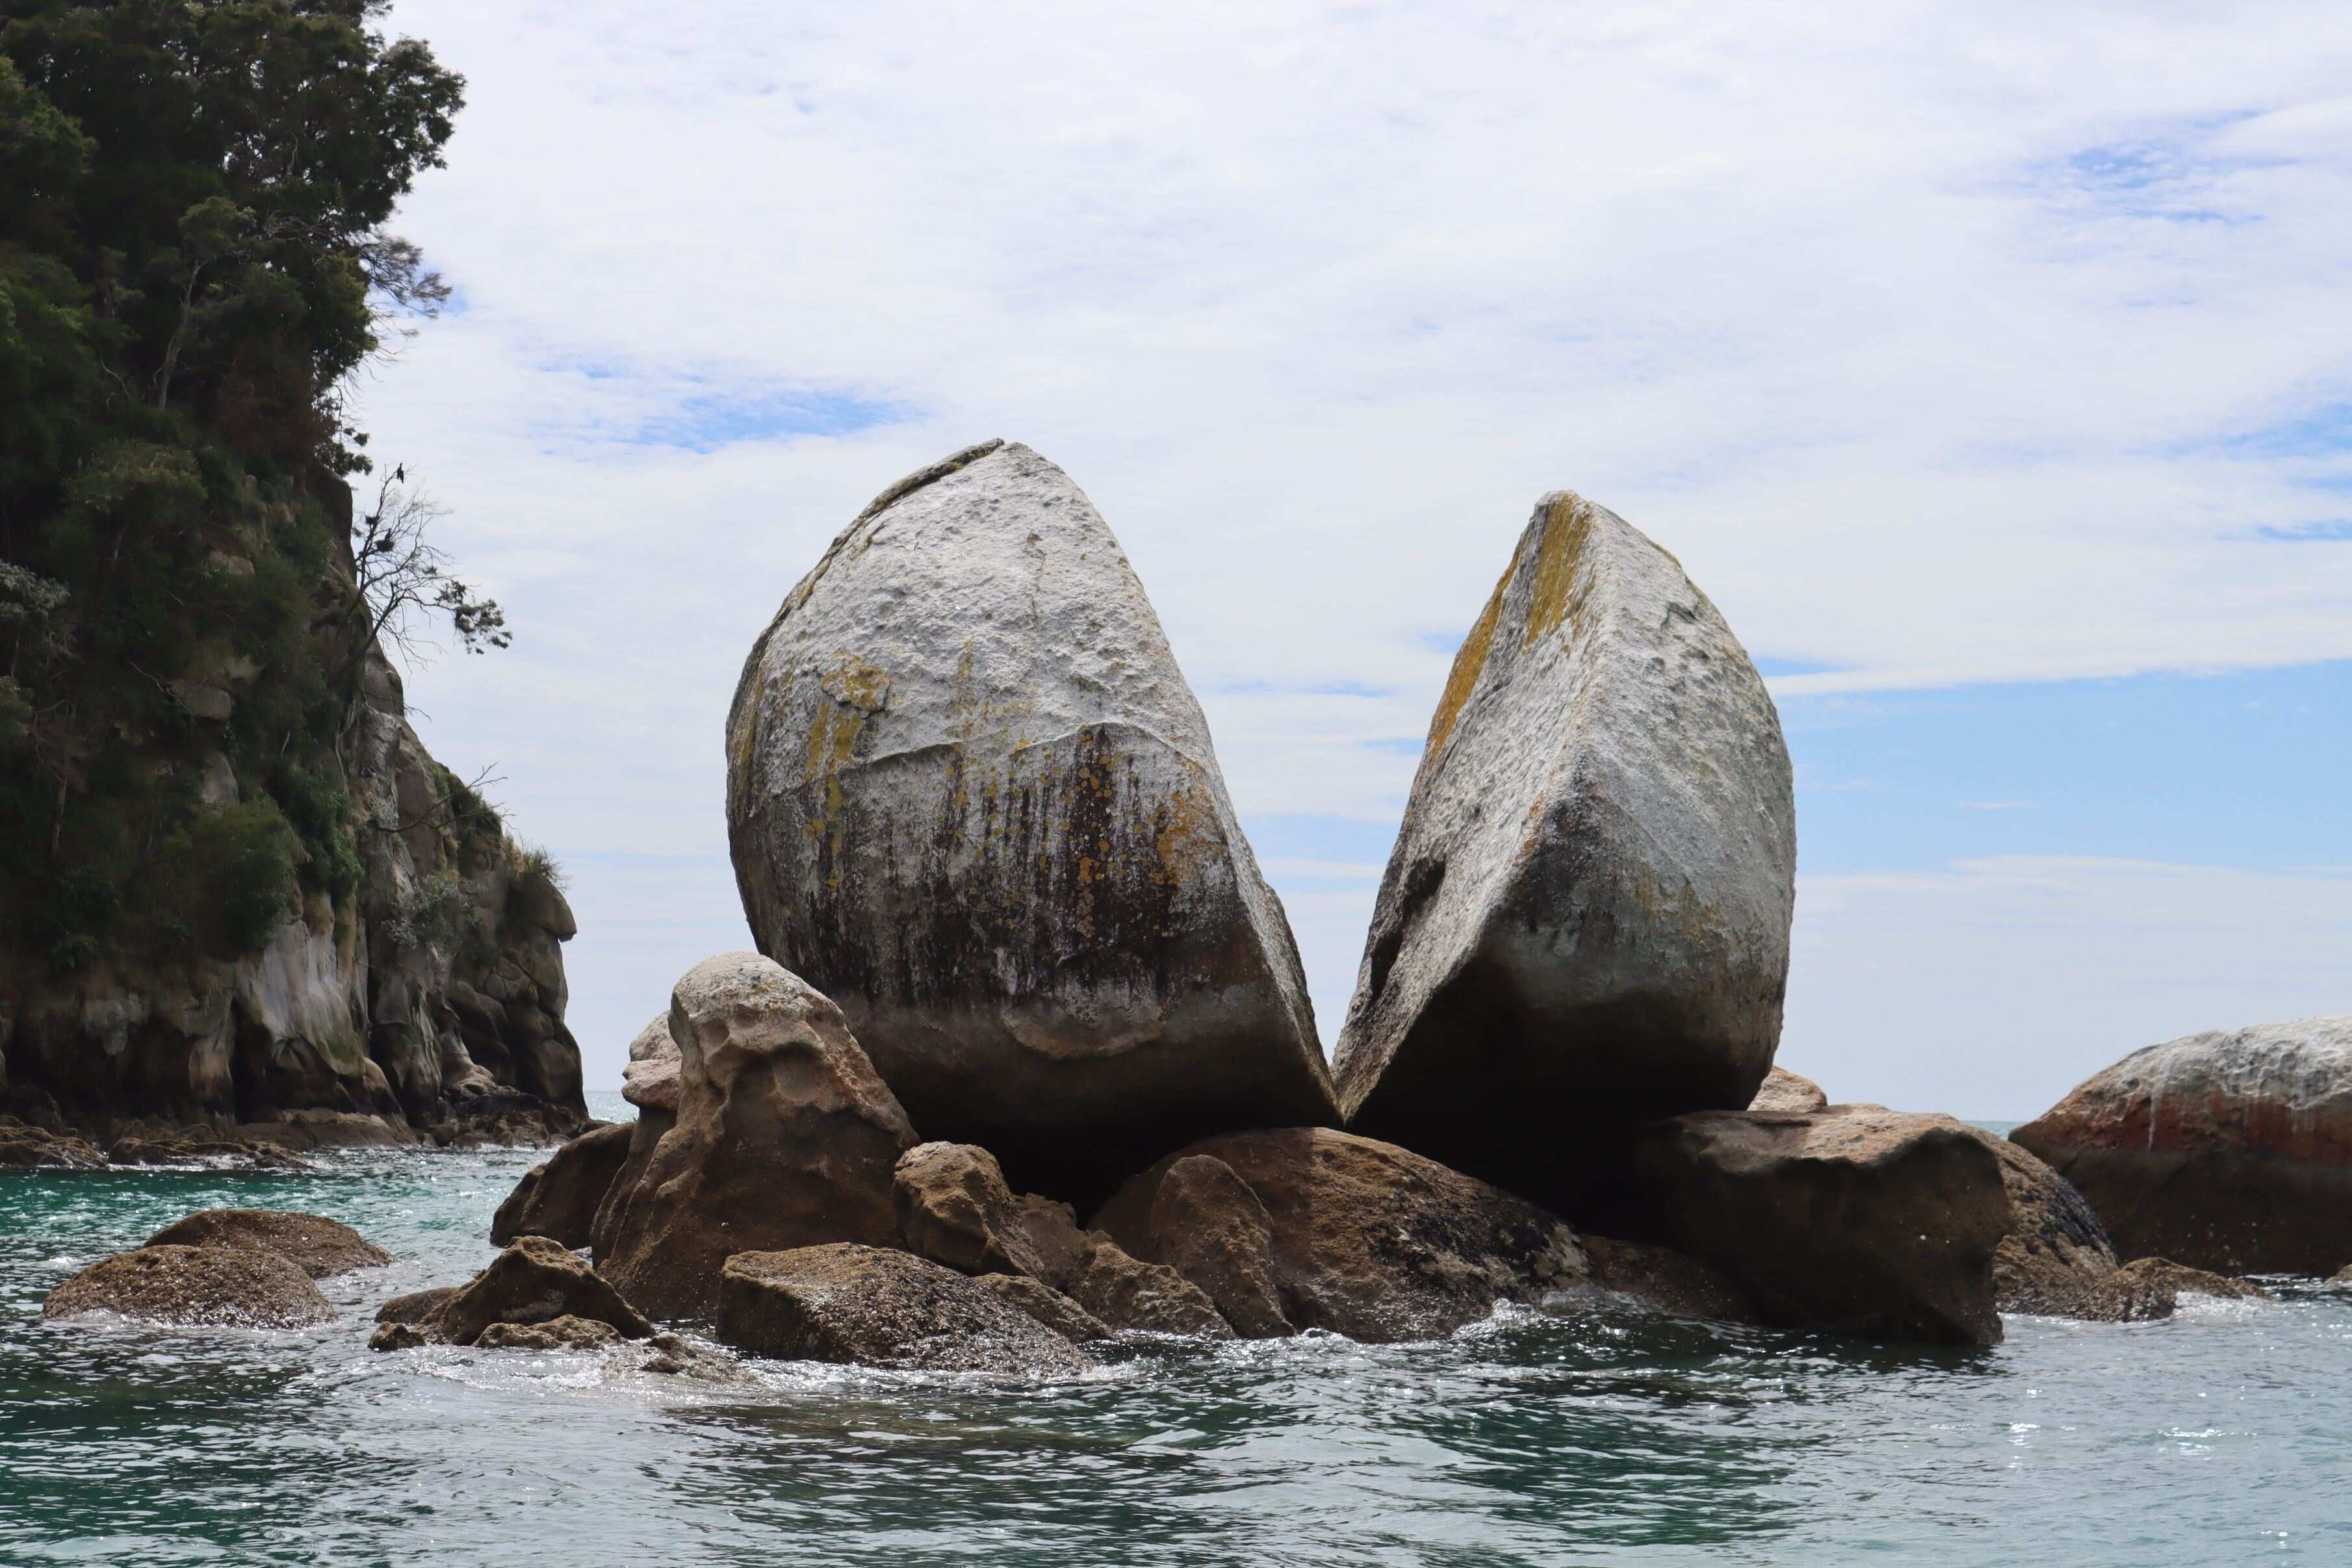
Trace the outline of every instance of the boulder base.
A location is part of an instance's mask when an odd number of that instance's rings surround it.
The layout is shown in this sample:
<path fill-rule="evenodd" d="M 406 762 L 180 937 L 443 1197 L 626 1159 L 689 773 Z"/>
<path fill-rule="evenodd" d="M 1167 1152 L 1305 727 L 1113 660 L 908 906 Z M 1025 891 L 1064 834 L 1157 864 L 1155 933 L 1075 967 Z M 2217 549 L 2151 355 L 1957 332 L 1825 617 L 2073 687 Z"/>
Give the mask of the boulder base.
<path fill-rule="evenodd" d="M 1229 1134 L 1191 1145 L 1127 1182 L 1096 1218 L 1096 1224 L 1133 1254 L 1155 1261 L 1181 1260 L 1213 1300 L 1235 1301 L 1256 1333 L 1272 1332 L 1272 1311 L 1291 1329 L 1326 1329 L 1371 1343 L 1436 1337 L 1488 1315 L 1499 1300 L 1531 1301 L 1585 1281 L 1590 1267 L 1572 1230 L 1557 1217 L 1486 1184 L 1391 1145 L 1321 1127 Z"/>
<path fill-rule="evenodd" d="M 486 1327 L 473 1343 L 478 1348 L 535 1351 L 596 1350 L 624 1343 L 624 1335 L 610 1324 L 598 1320 L 565 1314 L 530 1325 L 499 1321 Z"/>
<path fill-rule="evenodd" d="M 2198 1268 L 2230 1274 L 2274 1272 L 2325 1276 L 2352 1258 L 2352 1017 L 2310 1019 L 2190 1035 L 2136 1051 L 2085 1081 L 2043 1115 L 2014 1131 L 2011 1137 L 2060 1172 L 2090 1202 L 2123 1258 L 2162 1257 Z"/>
<path fill-rule="evenodd" d="M 1662 1246 L 1586 1235 L 1580 1239 L 1591 1264 L 1591 1285 L 1664 1313 L 1727 1322 L 1749 1323 L 1760 1321 L 1755 1307 L 1731 1281 L 1719 1270 L 1690 1256 Z"/>
<path fill-rule="evenodd" d="M 255 1246 L 205 1247 L 154 1244 L 102 1260 L 60 1283 L 46 1297 L 41 1315 L 46 1321 L 102 1312 L 173 1325 L 280 1329 L 301 1327 L 331 1321 L 335 1311 L 306 1271 L 275 1250 Z"/>
<path fill-rule="evenodd" d="M 1997 1307 L 2005 1312 L 2065 1315 L 2074 1313 L 2082 1298 L 2116 1270 L 2117 1259 L 2095 1213 L 2066 1180 L 2018 1145 L 1972 1128 L 1998 1156 L 2013 1212 L 2011 1228 L 1994 1252 L 1993 1275 Z"/>
<path fill-rule="evenodd" d="M 772 1356 L 907 1369 L 1056 1375 L 1080 1372 L 1095 1364 L 1092 1358 L 988 1288 L 946 1267 L 898 1250 L 851 1244 L 835 1244 L 774 1252 L 743 1253 L 727 1260 L 718 1322 L 719 1338 L 740 1348 Z"/>
<path fill-rule="evenodd" d="M 2182 1266 L 2165 1259 L 2142 1258 L 2119 1268 L 2074 1300 L 2067 1315 L 2093 1321 L 2137 1322 L 2168 1318 L 2178 1310 L 2178 1297 L 2185 1292 L 2236 1300 L 2268 1300 L 2270 1293 L 2244 1281 Z"/>
<path fill-rule="evenodd" d="M 1769 1068 L 1780 1029 L 1794 894 L 1795 837 L 1791 768 L 1771 696 L 1722 617 L 1666 552 L 1607 509 L 1559 491 L 1540 500 L 1496 591 L 1456 655 L 1382 882 L 1334 1070 L 1349 1130 L 1402 1145 L 1597 1225 L 1621 1211 L 1632 1128 L 1650 1118 L 1749 1104 Z"/>
<path fill-rule="evenodd" d="M 171 1245 L 206 1247 L 258 1248 L 278 1253 L 315 1279 L 391 1263 L 394 1255 L 372 1244 L 350 1227 L 324 1217 L 306 1213 L 246 1209 L 215 1209 L 194 1213 L 154 1234 L 144 1245 L 150 1248 Z"/>
<path fill-rule="evenodd" d="M 596 1214 L 628 1155 L 635 1131 L 632 1124 L 614 1124 L 598 1127 L 566 1143 L 549 1161 L 527 1174 L 496 1213 L 489 1236 L 493 1245 L 504 1246 L 521 1235 L 542 1235 L 574 1249 L 590 1245 Z"/>

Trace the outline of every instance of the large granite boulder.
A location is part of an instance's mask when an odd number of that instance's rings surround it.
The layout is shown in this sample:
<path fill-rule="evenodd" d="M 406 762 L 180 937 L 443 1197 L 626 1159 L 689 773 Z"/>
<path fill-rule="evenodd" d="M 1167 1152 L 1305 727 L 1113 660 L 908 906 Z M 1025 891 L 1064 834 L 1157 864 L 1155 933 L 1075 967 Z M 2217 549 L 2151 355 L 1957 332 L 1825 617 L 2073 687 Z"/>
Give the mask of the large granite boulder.
<path fill-rule="evenodd" d="M 394 1255 L 370 1242 L 352 1228 L 327 1218 L 309 1213 L 247 1209 L 214 1209 L 196 1212 L 153 1234 L 144 1247 L 172 1246 L 261 1248 L 284 1257 L 314 1280 L 394 1262 Z"/>
<path fill-rule="evenodd" d="M 1174 1266 L 1236 1317 L 1235 1326 L 1254 1335 L 1320 1328 L 1375 1343 L 1436 1337 L 1489 1315 L 1499 1301 L 1532 1301 L 1585 1282 L 1590 1267 L 1572 1230 L 1555 1215 L 1396 1145 L 1325 1128 L 1292 1128 L 1226 1134 L 1202 1141 L 1167 1157 L 1123 1185 L 1094 1222 L 1139 1258 Z"/>
<path fill-rule="evenodd" d="M 1791 768 L 1771 697 L 1724 618 L 1665 551 L 1605 508 L 1559 491 L 1541 499 L 1502 579 L 1454 659 L 1382 883 L 1334 1071 L 1349 1130 L 1394 1142 L 1591 1221 L 1614 1218 L 1633 1124 L 1685 1111 L 1747 1107 L 1770 1066 L 1780 1027 L 1793 901 L 1795 840 Z"/>
<path fill-rule="evenodd" d="M 876 499 L 792 591 L 748 658 L 729 717 L 730 839 L 746 912 L 761 948 L 835 998 L 888 1084 L 927 1134 L 991 1147 L 1023 1186 L 1090 1201 L 1150 1154 L 1234 1126 L 1337 1122 L 1300 963 L 1278 899 L 1261 877 L 1223 786 L 1204 718 L 1121 547 L 1084 494 L 1058 468 L 1026 447 L 990 441 L 908 477 Z"/>
<path fill-rule="evenodd" d="M 1081 1230 L 1070 1206 L 1035 1194 L 1013 1194 L 993 1155 L 975 1145 L 932 1142 L 911 1150 L 898 1161 L 894 1181 L 900 1235 L 909 1250 L 967 1274 L 1031 1278 L 1068 1299 L 1111 1329 L 1220 1338 L 1234 1333 L 1210 1296 L 1171 1267 L 1138 1260 L 1100 1230 Z"/>
<path fill-rule="evenodd" d="M 942 1265 L 895 1249 L 848 1244 L 835 1244 L 787 1250 L 738 1254 L 726 1264 L 716 1329 L 723 1343 L 768 1356 L 914 1370 L 1065 1375 L 1094 1366 L 1093 1358 L 986 1286 Z"/>
<path fill-rule="evenodd" d="M 47 1321 L 101 1312 L 173 1325 L 253 1328 L 296 1328 L 332 1321 L 334 1309 L 303 1269 L 272 1249 L 247 1246 L 204 1246 L 152 1245 L 103 1259 L 58 1284 L 45 1299 L 41 1315 Z"/>
<path fill-rule="evenodd" d="M 2337 1016 L 2203 1032 L 2141 1049 L 2086 1080 L 2055 1106 L 2010 1135 L 2064 1176 L 2095 1207 L 2122 1258 L 2160 1257 L 2226 1274 L 2280 1272 L 2325 1277 L 2352 1260 L 2352 1018 Z"/>
<path fill-rule="evenodd" d="M 898 1239 L 890 1173 L 900 1154 L 919 1142 L 908 1118 L 830 1000 L 770 958 L 733 952 L 706 960 L 683 977 L 673 991 L 669 1031 L 680 1051 L 677 1124 L 662 1136 L 614 1213 L 610 1249 L 599 1266 L 632 1302 L 656 1318 L 708 1317 L 717 1307 L 720 1271 L 729 1255 L 841 1241 L 891 1245 Z"/>
<path fill-rule="evenodd" d="M 590 1246 L 596 1217 L 612 1185 L 627 1160 L 636 1131 L 633 1124 L 603 1124 L 569 1141 L 548 1161 L 527 1173 L 495 1214 L 489 1237 L 494 1245 L 504 1246 L 524 1234 L 551 1238 L 570 1249 Z"/>
<path fill-rule="evenodd" d="M 1874 1337 L 1990 1344 L 2001 1339 L 1993 1278 L 1994 1254 L 2018 1221 L 1993 1140 L 1946 1116 L 1906 1113 L 1871 1105 L 1841 1105 L 1821 1113 L 1693 1113 L 1653 1125 L 1640 1138 L 1636 1162 L 1653 1213 L 1673 1244 L 1725 1271 L 1769 1320 L 1791 1326 Z"/>

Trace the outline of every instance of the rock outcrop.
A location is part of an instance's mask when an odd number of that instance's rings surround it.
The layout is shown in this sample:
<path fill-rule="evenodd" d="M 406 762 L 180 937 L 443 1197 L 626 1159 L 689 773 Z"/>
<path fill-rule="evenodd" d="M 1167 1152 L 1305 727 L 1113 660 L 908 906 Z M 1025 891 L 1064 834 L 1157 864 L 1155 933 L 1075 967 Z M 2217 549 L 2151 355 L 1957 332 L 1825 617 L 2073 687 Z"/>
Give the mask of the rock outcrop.
<path fill-rule="evenodd" d="M 0 1124 L 0 1166 L 20 1168 L 96 1169 L 106 1166 L 106 1158 L 86 1140 L 37 1127 L 11 1123 Z"/>
<path fill-rule="evenodd" d="M 1224 788 L 1203 717 L 1118 542 L 1083 493 L 1054 465 L 1023 445 L 989 442 L 908 477 L 876 499 L 789 595 L 748 658 L 730 714 L 728 743 L 730 839 L 746 912 L 761 949 L 835 998 L 886 1080 L 926 1134 L 989 1146 L 1022 1186 L 1091 1201 L 1146 1155 L 1218 1130 L 1337 1121 L 1302 971 L 1286 916 L 1258 871 Z"/>
<path fill-rule="evenodd" d="M 1769 1320 L 1791 1326 L 1874 1337 L 1991 1344 L 2001 1339 L 1993 1278 L 1994 1255 L 2018 1221 L 1993 1140 L 1947 1117 L 1905 1113 L 1870 1105 L 1846 1105 L 1811 1114 L 1729 1112 L 1692 1113 L 1652 1126 L 1641 1137 L 1636 1157 L 1645 1197 L 1673 1244 L 1725 1271 Z"/>
<path fill-rule="evenodd" d="M 1791 768 L 1771 697 L 1720 613 L 1668 554 L 1607 509 L 1561 491 L 1539 501 L 1510 565 L 1455 657 L 1382 883 L 1334 1071 L 1349 1130 L 1397 1143 L 1594 1223 L 1613 1218 L 1633 1125 L 1685 1111 L 1748 1106 L 1770 1066 L 1780 1027 L 1793 901 L 1795 840 Z"/>
<path fill-rule="evenodd" d="M 100 1260 L 60 1283 L 45 1298 L 41 1316 L 47 1321 L 100 1312 L 172 1325 L 251 1328 L 299 1328 L 332 1320 L 333 1307 L 302 1269 L 270 1248 L 152 1245 Z"/>
<path fill-rule="evenodd" d="M 599 1126 L 565 1143 L 549 1161 L 529 1171 L 495 1214 L 489 1237 L 494 1245 L 504 1246 L 524 1234 L 548 1237 L 571 1249 L 589 1247 L 596 1218 L 612 1186 L 628 1159 L 635 1132 L 634 1124 L 614 1124 Z"/>
<path fill-rule="evenodd" d="M 2274 1272 L 2325 1276 L 2352 1259 L 2352 1017 L 2310 1019 L 2191 1035 L 2137 1051 L 2088 1079 L 2044 1114 L 2010 1135 L 2065 1176 L 2096 1211 L 2122 1258 L 2159 1257 L 2226 1274 Z"/>
<path fill-rule="evenodd" d="M 632 1040 L 629 1062 L 625 1066 L 623 1096 L 639 1109 L 623 1165 L 609 1184 L 592 1223 L 589 1245 L 600 1265 L 611 1256 L 614 1239 L 627 1197 L 635 1192 L 661 1139 L 677 1125 L 681 1053 L 669 1033 L 667 1009 Z"/>
<path fill-rule="evenodd" d="M 1123 1185 L 1094 1222 L 1139 1259 L 1174 1265 L 1222 1306 L 1229 1302 L 1253 1334 L 1319 1328 L 1375 1343 L 1435 1337 L 1487 1316 L 1500 1301 L 1532 1301 L 1584 1282 L 1590 1267 L 1573 1232 L 1557 1216 L 1401 1147 L 1322 1127 L 1229 1134 L 1202 1141 L 1167 1157 Z"/>
<path fill-rule="evenodd" d="M 474 1345 L 497 1324 L 535 1329 L 567 1320 L 588 1320 L 609 1326 L 621 1338 L 646 1339 L 653 1328 L 618 1292 L 572 1251 L 544 1237 L 526 1236 L 517 1240 L 468 1284 L 446 1292 L 418 1292 L 386 1302 L 378 1313 L 381 1326 L 371 1341 L 372 1349 L 394 1350 L 431 1343 Z M 512 1341 L 506 1348 L 558 1348 L 525 1338 Z M 551 1335 L 580 1337 L 567 1329 L 550 1329 Z"/>
<path fill-rule="evenodd" d="M 899 1162 L 893 1180 L 899 1228 L 906 1247 L 929 1260 L 969 1274 L 1024 1276 L 1067 1298 L 1110 1329 L 1224 1339 L 1234 1333 L 1208 1294 L 1169 1267 L 1137 1259 L 1099 1230 L 1081 1230 L 1069 1206 L 1039 1195 L 1013 1194 L 993 1155 L 974 1145 L 932 1142 L 909 1151 Z"/>
<path fill-rule="evenodd" d="M 1068 1375 L 1094 1366 L 1093 1359 L 1024 1311 L 963 1274 L 901 1250 L 852 1244 L 835 1244 L 779 1251 L 740 1253 L 726 1261 L 717 1327 L 718 1338 L 738 1348 L 773 1357 L 925 1371 L 969 1371 L 1032 1375 Z"/>
<path fill-rule="evenodd" d="M 155 1233 L 143 1245 L 150 1249 L 165 1246 L 256 1248 L 274 1252 L 302 1270 L 312 1280 L 393 1263 L 394 1256 L 341 1222 L 310 1213 L 249 1209 L 213 1209 L 196 1212 Z"/>
<path fill-rule="evenodd" d="M 2116 1270 L 2074 1300 L 2067 1315 L 2095 1321 L 2125 1322 L 2158 1320 L 2174 1315 L 2181 1294 L 2199 1294 L 2229 1300 L 2269 1300 L 2268 1292 L 2245 1281 L 2187 1267 L 2158 1258 L 2141 1258 Z"/>
<path fill-rule="evenodd" d="M 1994 1252 L 1993 1275 L 1996 1305 L 2000 1312 L 2053 1315 L 2073 1315 L 2084 1297 L 2115 1272 L 2118 1261 L 2095 1213 L 2066 1180 L 2015 1143 L 1970 1128 L 1997 1155 L 2011 1207 L 2011 1225 Z"/>
<path fill-rule="evenodd" d="M 735 1252 L 785 1251 L 824 1242 L 897 1243 L 891 1172 L 900 1154 L 919 1142 L 909 1123 L 832 1001 L 773 961 L 748 952 L 706 959 L 680 979 L 673 992 L 668 1030 L 680 1052 L 677 1124 L 658 1140 L 627 1193 L 615 1193 L 610 1248 L 599 1266 L 630 1301 L 656 1318 L 707 1317 L 717 1309 L 721 1269 Z"/>

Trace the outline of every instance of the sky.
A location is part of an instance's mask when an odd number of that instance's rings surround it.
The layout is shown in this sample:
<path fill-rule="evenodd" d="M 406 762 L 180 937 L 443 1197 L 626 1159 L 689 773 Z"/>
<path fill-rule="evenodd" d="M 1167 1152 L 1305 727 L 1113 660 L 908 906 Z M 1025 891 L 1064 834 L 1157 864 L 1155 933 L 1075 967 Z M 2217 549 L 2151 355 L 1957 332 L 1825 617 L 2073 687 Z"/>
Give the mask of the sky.
<path fill-rule="evenodd" d="M 1541 493 L 1568 486 L 1608 506 L 1670 549 L 1727 616 L 1780 702 L 1799 782 L 1799 896 L 1782 1061 L 1846 1099 L 2021 1120 L 2126 1050 L 2189 1031 L 2352 1009 L 2352 8 L 2335 4 L 1214 4 L 1166 6 L 400 2 L 385 26 L 425 38 L 470 85 L 446 168 L 423 176 L 395 224 L 456 286 L 454 304 L 354 386 L 357 422 L 447 509 L 439 541 L 507 607 L 512 650 L 421 664 L 409 690 L 427 745 L 461 773 L 489 769 L 514 831 L 563 860 L 582 930 L 566 955 L 590 1086 L 616 1085 L 626 1042 L 699 957 L 748 943 L 726 857 L 721 722 L 745 653 L 784 594 L 866 499 L 902 474 L 991 435 L 1025 442 L 1067 469 L 1118 533 L 1207 711 L 1231 792 L 1297 934 L 1328 1048 L 1345 1012 L 1376 887 L 1444 671 Z"/>

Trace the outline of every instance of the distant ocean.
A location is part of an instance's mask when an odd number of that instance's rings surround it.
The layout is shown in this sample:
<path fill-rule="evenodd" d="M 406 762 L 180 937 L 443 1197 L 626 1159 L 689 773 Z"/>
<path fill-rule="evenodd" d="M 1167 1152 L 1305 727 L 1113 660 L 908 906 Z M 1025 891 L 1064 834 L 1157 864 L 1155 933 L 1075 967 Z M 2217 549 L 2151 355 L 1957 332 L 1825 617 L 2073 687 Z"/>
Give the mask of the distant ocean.
<path fill-rule="evenodd" d="M 2188 1301 L 2175 1320 L 2125 1326 L 2011 1318 L 2005 1344 L 1987 1352 L 1887 1347 L 1661 1319 L 1592 1300 L 1506 1314 L 1441 1343 L 1370 1348 L 1334 1338 L 1132 1351 L 1085 1380 L 1044 1385 L 761 1363 L 746 1386 L 689 1385 L 574 1354 L 366 1350 L 373 1305 L 391 1293 L 461 1280 L 488 1260 L 488 1217 L 538 1152 L 365 1152 L 331 1155 L 325 1174 L 0 1173 L 0 1564 L 390 1564 L 588 1568 L 720 1564 L 2023 1564 L 2352 1563 L 2352 1292 L 2290 1284 L 2276 1303 Z M 323 1282 L 341 1317 L 318 1331 L 274 1333 L 42 1327 L 35 1319 L 44 1292 L 72 1270 L 195 1208 L 227 1205 L 313 1209 L 347 1221 L 401 1257 L 394 1267 Z"/>

